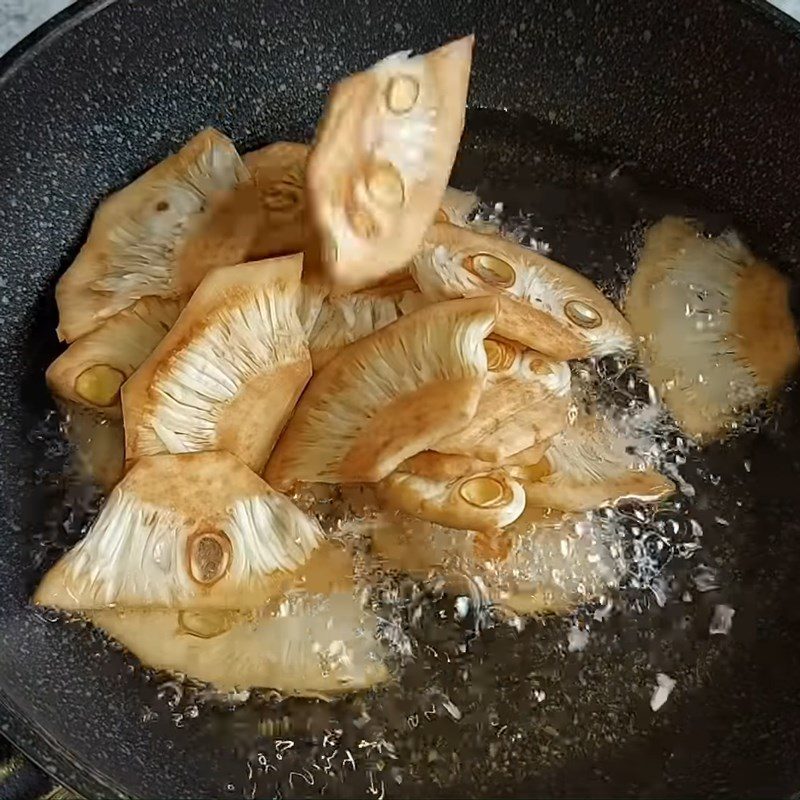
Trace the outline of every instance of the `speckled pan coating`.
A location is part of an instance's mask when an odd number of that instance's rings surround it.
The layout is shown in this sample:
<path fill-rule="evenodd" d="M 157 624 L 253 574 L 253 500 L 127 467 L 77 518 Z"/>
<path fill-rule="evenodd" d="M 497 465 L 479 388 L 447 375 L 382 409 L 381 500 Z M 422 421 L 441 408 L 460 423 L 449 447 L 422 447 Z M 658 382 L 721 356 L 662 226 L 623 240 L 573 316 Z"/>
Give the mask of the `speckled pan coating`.
<path fill-rule="evenodd" d="M 426 49 L 473 30 L 478 36 L 470 98 L 473 107 L 519 111 L 570 134 L 574 143 L 634 162 L 672 187 L 687 186 L 746 222 L 763 248 L 788 264 L 800 257 L 800 41 L 791 22 L 758 5 L 706 0 L 530 0 L 407 0 L 403 4 L 362 0 L 97 0 L 81 3 L 2 61 L 0 76 L 0 497 L 0 699 L 6 706 L 0 726 L 65 782 L 93 795 L 239 797 L 246 786 L 244 759 L 231 757 L 230 744 L 207 724 L 173 725 L 163 707 L 159 719 L 141 725 L 142 712 L 154 703 L 154 687 L 125 674 L 121 655 L 93 649 L 68 626 L 52 624 L 25 603 L 45 565 L 33 561 L 29 541 L 42 523 L 42 505 L 55 499 L 33 486 L 35 463 L 42 453 L 26 436 L 48 404 L 43 370 L 55 350 L 52 283 L 75 254 L 97 200 L 164 156 L 204 125 L 217 125 L 245 148 L 280 138 L 309 138 L 331 82 L 399 48 Z M 737 531 L 745 554 L 743 574 L 753 587 L 779 584 L 772 592 L 753 591 L 736 624 L 749 639 L 700 696 L 671 701 L 659 724 L 621 750 L 526 781 L 526 762 L 534 773 L 537 755 L 520 744 L 520 769 L 496 790 L 508 795 L 710 795 L 723 789 L 739 796 L 786 796 L 800 785 L 800 721 L 795 694 L 800 652 L 796 630 L 798 557 L 797 500 L 786 499 L 796 485 L 797 448 L 766 442 L 761 455 L 782 463 L 772 480 L 749 490 L 762 513 Z M 520 135 L 508 139 L 521 148 L 498 156 L 498 164 L 529 163 Z M 469 783 L 452 795 L 438 787 L 436 796 L 472 796 L 485 790 Z M 786 423 L 797 434 L 797 413 Z"/>

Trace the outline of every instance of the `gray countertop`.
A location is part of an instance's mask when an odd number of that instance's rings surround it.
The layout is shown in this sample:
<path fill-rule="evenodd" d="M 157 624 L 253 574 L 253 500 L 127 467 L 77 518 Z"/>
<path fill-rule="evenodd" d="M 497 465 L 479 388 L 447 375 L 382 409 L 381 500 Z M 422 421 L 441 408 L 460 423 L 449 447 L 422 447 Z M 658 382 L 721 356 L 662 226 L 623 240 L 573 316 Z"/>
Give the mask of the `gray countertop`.
<path fill-rule="evenodd" d="M 20 39 L 32 31 L 47 19 L 70 4 L 73 0 L 0 0 L 0 54 L 4 53 Z M 773 4 L 800 20 L 800 0 L 772 0 Z"/>

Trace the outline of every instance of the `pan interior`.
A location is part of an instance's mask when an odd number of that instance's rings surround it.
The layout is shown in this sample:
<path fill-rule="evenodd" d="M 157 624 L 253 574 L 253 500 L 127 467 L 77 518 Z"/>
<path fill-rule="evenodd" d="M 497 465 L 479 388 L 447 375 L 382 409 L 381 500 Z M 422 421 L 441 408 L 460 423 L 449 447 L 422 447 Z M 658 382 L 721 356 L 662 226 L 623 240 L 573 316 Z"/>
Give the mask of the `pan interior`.
<path fill-rule="evenodd" d="M 472 609 L 465 615 L 436 586 L 384 575 L 374 601 L 387 621 L 382 634 L 393 641 L 402 679 L 388 687 L 332 703 L 283 699 L 262 691 L 236 698 L 219 696 L 192 682 L 146 671 L 83 623 L 70 623 L 70 633 L 91 656 L 136 685 L 142 701 L 142 722 L 175 742 L 186 736 L 212 745 L 227 760 L 213 770 L 233 796 L 269 796 L 278 784 L 283 796 L 342 796 L 541 796 L 624 780 L 632 793 L 650 779 L 644 765 L 663 756 L 665 738 L 680 713 L 684 728 L 676 748 L 690 754 L 699 736 L 690 723 L 694 705 L 717 692 L 736 692 L 736 681 L 754 673 L 768 653 L 758 653 L 759 626 L 793 602 L 784 592 L 798 559 L 780 523 L 790 511 L 783 499 L 791 494 L 777 454 L 788 451 L 797 422 L 789 401 L 773 418 L 753 418 L 738 436 L 700 451 L 667 426 L 659 434 L 681 477 L 679 494 L 658 508 L 624 505 L 609 522 L 628 569 L 614 606 L 587 606 L 570 615 L 509 624 Z M 645 226 L 668 213 L 688 214 L 721 231 L 730 222 L 723 209 L 713 208 L 701 197 L 675 196 L 627 165 L 605 158 L 525 116 L 472 110 L 452 184 L 477 191 L 486 204 L 480 213 L 497 217 L 526 244 L 546 250 L 554 259 L 578 268 L 616 299 L 629 278 Z M 31 435 L 42 459 L 37 484 L 42 513 L 30 558 L 46 564 L 75 540 L 96 510 L 98 498 L 67 477 L 68 452 L 60 442 L 57 419 L 52 413 Z M 609 404 L 647 403 L 647 385 L 634 365 L 606 359 L 582 367 Z M 737 611 L 731 635 L 710 635 L 710 620 L 721 604 Z M 663 682 L 675 682 L 672 696 L 658 712 L 650 709 L 652 693 Z M 39 318 L 39 336 L 50 336 L 51 308 Z M 735 787 L 736 770 L 727 776 Z"/>

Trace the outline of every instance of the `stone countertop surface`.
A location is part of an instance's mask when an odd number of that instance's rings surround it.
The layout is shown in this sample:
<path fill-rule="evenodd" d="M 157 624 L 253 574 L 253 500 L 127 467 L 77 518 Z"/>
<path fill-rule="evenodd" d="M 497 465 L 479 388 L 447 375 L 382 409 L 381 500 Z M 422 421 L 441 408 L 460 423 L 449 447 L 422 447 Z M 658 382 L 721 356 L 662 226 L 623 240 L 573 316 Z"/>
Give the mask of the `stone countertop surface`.
<path fill-rule="evenodd" d="M 72 0 L 0 0 L 0 54 L 4 53 L 23 37 L 32 31 L 46 20 L 69 5 Z M 800 20 L 800 0 L 772 0 L 773 4 L 795 18 Z"/>

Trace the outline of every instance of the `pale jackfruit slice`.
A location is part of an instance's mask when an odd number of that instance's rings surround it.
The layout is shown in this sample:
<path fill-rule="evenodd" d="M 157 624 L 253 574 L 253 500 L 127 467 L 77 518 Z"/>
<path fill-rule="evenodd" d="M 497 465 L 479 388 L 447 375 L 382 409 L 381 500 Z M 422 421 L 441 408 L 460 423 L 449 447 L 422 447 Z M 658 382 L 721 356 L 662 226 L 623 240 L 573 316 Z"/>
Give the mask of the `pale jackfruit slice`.
<path fill-rule="evenodd" d="M 645 502 L 658 500 L 672 493 L 676 487 L 671 481 L 649 466 L 646 458 L 636 452 L 643 441 L 618 429 L 611 421 L 586 414 L 552 439 L 549 448 L 541 461 L 531 466 L 507 468 L 511 475 L 520 480 L 525 490 L 529 507 L 549 508 L 569 512 L 585 511 L 604 505 L 613 504 L 626 499 L 638 499 Z"/>
<path fill-rule="evenodd" d="M 69 401 L 90 407 L 108 416 L 121 417 L 119 398 L 121 386 L 152 352 L 174 323 L 186 302 L 185 298 L 167 299 L 155 297 L 146 297 L 102 323 L 98 328 L 75 341 L 49 367 L 46 374 L 47 383 L 53 393 Z"/>
<path fill-rule="evenodd" d="M 551 439 L 546 439 L 529 448 L 522 450 L 503 460 L 502 466 L 506 467 L 513 466 L 531 466 L 540 462 L 550 446 Z"/>
<path fill-rule="evenodd" d="M 270 482 L 281 489 L 296 482 L 344 483 L 375 482 L 385 477 L 408 458 L 425 449 L 444 436 L 465 426 L 474 415 L 485 381 L 487 369 L 483 340 L 491 331 L 496 319 L 496 303 L 489 297 L 427 306 L 346 347 L 320 372 L 314 375 L 271 457 L 265 474 Z"/>
<path fill-rule="evenodd" d="M 432 453 L 422 453 L 406 462 L 377 485 L 378 496 L 383 504 L 413 516 L 453 528 L 480 531 L 493 531 L 511 524 L 523 513 L 526 504 L 525 493 L 521 486 L 504 471 L 485 464 L 452 463 L 469 459 Z"/>
<path fill-rule="evenodd" d="M 481 554 L 481 534 L 449 529 L 418 521 L 383 515 L 375 519 L 353 524 L 353 533 L 370 536 L 372 557 L 384 566 L 404 572 L 418 579 L 436 576 L 444 578 L 447 593 L 468 595 L 477 604 L 492 604 L 521 615 L 560 614 L 567 613 L 580 604 L 596 600 L 616 588 L 622 573 L 621 564 L 613 557 L 598 528 L 592 522 L 572 517 L 553 517 L 534 524 L 516 522 L 505 531 L 510 544 L 502 558 L 485 559 Z"/>
<path fill-rule="evenodd" d="M 746 413 L 774 395 L 800 363 L 800 348 L 789 301 L 790 280 L 766 263 L 757 259 L 733 232 L 711 239 L 704 237 L 692 221 L 669 216 L 649 229 L 625 303 L 625 312 L 640 342 L 640 353 L 649 378 L 682 429 L 694 437 L 713 437 Z"/>
<path fill-rule="evenodd" d="M 70 610 L 89 610 L 107 607 L 193 609 L 247 609 L 261 606 L 286 581 L 286 574 L 303 565 L 323 537 L 318 523 L 299 510 L 289 499 L 277 493 L 235 457 L 222 451 L 189 455 L 145 457 L 139 460 L 112 492 L 87 535 L 46 574 L 34 596 L 35 603 Z"/>
<path fill-rule="evenodd" d="M 146 296 L 175 297 L 190 293 L 213 266 L 240 263 L 249 250 L 258 225 L 259 211 L 254 186 L 231 141 L 211 128 L 195 136 L 179 152 L 162 161 L 126 187 L 105 199 L 96 211 L 87 240 L 75 261 L 57 283 L 56 296 L 60 317 L 58 331 L 59 338 L 70 342 L 92 331 L 104 321 Z"/>
<path fill-rule="evenodd" d="M 257 235 L 249 252 L 249 260 L 266 258 L 303 251 L 306 243 L 305 170 L 310 149 L 308 145 L 289 142 L 278 142 L 246 154 L 243 158 L 244 164 L 250 173 L 256 188 L 261 208 L 261 217 Z"/>
<path fill-rule="evenodd" d="M 384 663 L 385 650 L 375 637 L 378 621 L 372 612 L 364 608 L 354 583 L 352 557 L 332 543 L 325 543 L 312 554 L 306 564 L 289 577 L 285 588 L 261 608 L 248 612 L 232 610 L 116 609 L 89 612 L 91 621 L 122 643 L 145 665 L 184 674 L 214 684 L 220 691 L 255 687 L 275 689 L 285 695 L 324 697 L 369 688 L 391 677 Z"/>
<path fill-rule="evenodd" d="M 205 278 L 169 333 L 122 389 L 128 462 L 146 454 L 198 452 L 221 449 L 234 454 L 256 471 L 260 472 L 311 374 L 311 362 L 298 313 L 301 255 L 216 269 Z"/>
<path fill-rule="evenodd" d="M 457 189 L 453 187 L 448 186 L 445 192 L 438 211 L 435 217 L 434 222 L 444 222 L 474 230 L 486 234 L 499 232 L 499 224 L 492 221 L 477 219 L 470 219 L 470 215 L 477 209 L 480 201 L 476 193 Z"/>
<path fill-rule="evenodd" d="M 467 91 L 474 39 L 471 35 L 426 54 L 411 58 L 407 50 L 391 55 L 364 72 L 346 78 L 333 89 L 308 162 L 307 187 L 313 220 L 321 240 L 323 260 L 334 282 L 360 287 L 407 265 L 440 205 L 463 129 Z"/>
<path fill-rule="evenodd" d="M 322 698 L 367 689 L 387 681 L 391 677 L 382 659 L 382 651 L 374 636 L 378 620 L 372 612 L 361 607 L 351 594 L 335 593 L 327 597 L 298 596 L 286 601 L 285 613 L 257 613 L 246 616 L 235 612 L 207 612 L 187 625 L 185 613 L 161 609 L 123 611 L 109 610 L 91 612 L 90 619 L 129 650 L 146 666 L 185 674 L 195 679 L 210 683 L 222 691 L 258 687 L 274 689 L 284 695 Z M 205 625 L 210 626 L 210 635 L 202 633 Z"/>
<path fill-rule="evenodd" d="M 515 343 L 490 336 L 484 343 L 489 370 L 486 385 L 474 418 L 464 429 L 437 442 L 432 449 L 445 453 L 470 455 L 487 462 L 500 463 L 517 453 L 548 439 L 565 428 L 571 399 L 570 394 L 571 373 L 568 364 L 550 359 L 537 352 L 526 350 Z"/>
<path fill-rule="evenodd" d="M 58 403 L 63 419 L 62 428 L 67 439 L 75 448 L 70 464 L 75 470 L 75 475 L 79 480 L 91 482 L 105 492 L 109 492 L 122 477 L 124 470 L 124 431 L 121 418 L 107 416 L 96 412 L 91 408 L 66 401 Z"/>
<path fill-rule="evenodd" d="M 635 348 L 635 339 L 628 323 L 610 301 L 584 276 L 533 251 L 498 236 L 485 235 L 441 222 L 430 228 L 412 263 L 412 273 L 422 292 L 433 300 L 494 294 L 501 298 L 501 308 L 496 333 L 559 360 L 566 360 L 630 351 Z"/>
<path fill-rule="evenodd" d="M 394 322 L 400 317 L 428 304 L 422 294 L 416 291 L 403 291 L 398 294 L 387 294 L 372 291 L 328 297 L 322 305 L 309 339 L 309 348 L 315 372 L 320 370 L 347 345 L 359 340 Z"/>
<path fill-rule="evenodd" d="M 550 613 L 566 614 L 579 605 L 604 599 L 618 586 L 624 570 L 619 558 L 613 555 L 613 549 L 608 547 L 595 524 L 585 519 L 568 516 L 541 521 L 534 526 L 517 523 L 513 534 L 511 550 L 505 562 L 497 566 L 492 562 L 493 572 L 487 579 L 491 601 L 497 606 L 519 615 L 532 616 Z"/>

